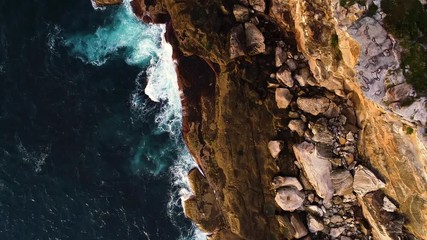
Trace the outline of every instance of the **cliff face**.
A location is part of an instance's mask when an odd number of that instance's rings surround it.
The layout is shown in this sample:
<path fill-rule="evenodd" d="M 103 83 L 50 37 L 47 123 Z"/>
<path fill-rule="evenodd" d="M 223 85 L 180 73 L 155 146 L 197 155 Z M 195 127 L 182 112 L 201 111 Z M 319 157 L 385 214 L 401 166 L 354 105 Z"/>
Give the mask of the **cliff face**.
<path fill-rule="evenodd" d="M 184 201 L 185 214 L 214 239 L 287 239 L 309 237 L 323 239 L 339 237 L 343 239 L 366 238 L 371 235 L 376 239 L 394 239 L 414 236 L 420 239 L 427 239 L 427 184 L 426 167 L 427 151 L 423 134 L 427 118 L 424 98 L 417 98 L 411 107 L 403 106 L 404 100 L 415 91 L 405 85 L 402 75 L 396 70 L 399 60 L 397 44 L 381 26 L 381 19 L 366 16 L 366 7 L 358 4 L 342 7 L 337 0 L 304 1 L 300 0 L 247 0 L 228 2 L 213 0 L 162 0 L 155 2 L 133 0 L 133 5 L 138 16 L 148 22 L 168 23 L 167 39 L 174 47 L 180 86 L 183 92 L 184 120 L 184 139 L 203 173 L 194 168 L 189 174 L 193 196 Z M 386 89 L 387 80 L 393 83 Z"/>

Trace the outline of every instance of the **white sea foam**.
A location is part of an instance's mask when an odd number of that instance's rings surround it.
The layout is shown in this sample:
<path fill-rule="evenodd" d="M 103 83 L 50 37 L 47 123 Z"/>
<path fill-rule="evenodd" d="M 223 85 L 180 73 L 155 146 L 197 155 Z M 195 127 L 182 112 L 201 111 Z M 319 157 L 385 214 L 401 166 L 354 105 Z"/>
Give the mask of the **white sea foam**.
<path fill-rule="evenodd" d="M 146 69 L 147 83 L 143 90 L 139 80 L 145 71 L 136 78 L 136 89 L 130 97 L 131 110 L 142 118 L 156 109 L 140 93 L 144 92 L 152 102 L 157 102 L 160 106 L 160 111 L 155 116 L 156 127 L 154 134 L 167 133 L 171 138 L 174 150 L 167 146 L 155 153 L 148 151 L 151 147 L 148 138 L 142 138 L 140 146 L 130 164 L 135 173 L 140 173 L 140 165 L 144 165 L 141 155 L 145 155 L 147 161 L 156 167 L 150 169 L 149 174 L 157 175 L 170 164 L 157 158 L 167 158 L 171 150 L 178 156 L 169 168 L 171 179 L 170 200 L 168 204 L 168 214 L 174 225 L 181 229 L 182 235 L 180 239 L 193 240 L 206 239 L 206 235 L 202 233 L 193 225 L 192 229 L 183 229 L 177 221 L 183 214 L 181 204 L 182 199 L 189 196 L 190 192 L 187 177 L 188 171 L 196 165 L 187 149 L 181 136 L 182 114 L 182 107 L 175 69 L 175 64 L 172 57 L 172 46 L 165 41 L 164 35 L 166 30 L 164 25 L 144 25 L 133 15 L 129 0 L 125 0 L 110 25 L 98 28 L 94 34 L 84 35 L 75 35 L 65 39 L 65 45 L 69 47 L 74 55 L 85 62 L 95 65 L 102 65 L 120 52 L 127 64 L 140 67 Z"/>

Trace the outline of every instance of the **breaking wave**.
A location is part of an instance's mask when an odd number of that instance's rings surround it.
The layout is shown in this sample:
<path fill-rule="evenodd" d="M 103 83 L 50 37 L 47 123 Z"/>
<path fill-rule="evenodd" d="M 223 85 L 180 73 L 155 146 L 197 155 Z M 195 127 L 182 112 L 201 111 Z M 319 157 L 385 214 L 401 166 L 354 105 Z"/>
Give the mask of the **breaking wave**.
<path fill-rule="evenodd" d="M 139 118 L 143 119 L 151 116 L 155 124 L 150 134 L 143 135 L 133 157 L 130 161 L 130 168 L 134 174 L 147 174 L 154 176 L 161 174 L 169 174 L 171 179 L 171 187 L 169 191 L 170 199 L 168 205 L 168 214 L 174 225 L 180 229 L 181 235 L 180 239 L 206 239 L 206 236 L 196 229 L 194 225 L 189 229 L 184 229 L 179 221 L 184 218 L 180 200 L 190 194 L 186 175 L 191 168 L 196 166 L 184 143 L 181 135 L 182 109 L 174 62 L 172 58 L 172 46 L 164 41 L 165 25 L 147 25 L 140 22 L 132 12 L 129 1 L 125 1 L 117 10 L 110 24 L 98 28 L 93 34 L 77 34 L 67 37 L 64 42 L 74 56 L 89 64 L 100 66 L 112 59 L 122 58 L 127 64 L 141 68 L 142 72 L 135 79 L 135 90 L 130 97 L 130 110 Z M 163 138 L 167 138 L 166 144 Z"/>

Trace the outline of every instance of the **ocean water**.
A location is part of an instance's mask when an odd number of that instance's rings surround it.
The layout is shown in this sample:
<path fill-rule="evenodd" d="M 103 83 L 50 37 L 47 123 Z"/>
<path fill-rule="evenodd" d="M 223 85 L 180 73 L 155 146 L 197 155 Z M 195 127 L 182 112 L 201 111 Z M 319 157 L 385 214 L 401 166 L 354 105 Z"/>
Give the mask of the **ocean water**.
<path fill-rule="evenodd" d="M 146 25 L 137 20 L 130 10 L 128 1 L 120 6 L 95 9 L 89 0 L 44 0 L 12 1 L 0 0 L 0 226 L 0 239 L 205 239 L 182 214 L 181 198 L 188 194 L 185 174 L 194 164 L 181 138 L 181 107 L 171 48 L 163 39 L 164 26 Z"/>

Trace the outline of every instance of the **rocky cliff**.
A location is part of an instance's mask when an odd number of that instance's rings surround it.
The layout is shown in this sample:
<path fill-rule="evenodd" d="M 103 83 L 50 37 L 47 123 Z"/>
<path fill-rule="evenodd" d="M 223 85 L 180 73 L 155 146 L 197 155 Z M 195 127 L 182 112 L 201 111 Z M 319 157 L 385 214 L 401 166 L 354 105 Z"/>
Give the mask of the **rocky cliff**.
<path fill-rule="evenodd" d="M 132 4 L 137 15 L 146 22 L 167 23 L 167 40 L 173 45 L 180 87 L 183 92 L 184 119 L 183 128 L 184 138 L 201 171 L 194 169 L 188 175 L 194 195 L 184 201 L 184 213 L 213 239 L 367 239 L 372 236 L 376 239 L 427 239 L 427 151 L 425 143 L 426 101 L 406 80 L 399 68 L 400 58 L 399 42 L 382 27 L 381 1 L 295 0 L 250 0 L 230 1 L 208 0 L 174 0 L 140 1 L 134 0 Z"/>

